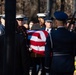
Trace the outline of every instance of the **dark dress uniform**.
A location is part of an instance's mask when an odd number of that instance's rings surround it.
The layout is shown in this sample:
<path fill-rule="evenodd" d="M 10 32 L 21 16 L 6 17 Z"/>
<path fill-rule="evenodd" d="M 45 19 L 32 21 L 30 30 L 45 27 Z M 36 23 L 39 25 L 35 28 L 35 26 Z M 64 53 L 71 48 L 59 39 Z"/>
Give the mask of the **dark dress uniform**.
<path fill-rule="evenodd" d="M 0 35 L 0 75 L 3 75 L 3 60 L 4 48 L 4 39 L 5 35 Z"/>
<path fill-rule="evenodd" d="M 29 75 L 29 51 L 27 47 L 27 33 L 25 37 L 22 31 L 22 30 L 19 31 L 19 30 L 16 31 L 15 40 L 15 50 L 16 48 L 15 57 L 15 74 L 18 75 Z M 22 26 L 21 28 L 18 29 L 24 29 L 23 28 Z"/>
<path fill-rule="evenodd" d="M 44 64 L 45 59 L 44 55 L 41 59 L 41 62 L 40 60 L 42 70 L 41 75 L 45 75 L 45 71 Z M 45 24 L 45 27 L 41 28 L 41 30 L 43 30 L 47 31 L 49 34 L 51 32 L 51 27 L 47 28 Z M 52 19 L 49 17 L 48 16 L 45 20 L 45 22 L 52 23 Z M 49 29 L 50 31 L 48 32 L 48 31 Z M 48 30 L 47 30 L 47 29 L 48 29 Z"/>
<path fill-rule="evenodd" d="M 3 58 L 4 46 L 4 41 L 5 33 L 5 29 L 3 25 L 1 23 L 0 26 L 0 75 L 3 75 L 2 71 L 3 73 Z"/>
<path fill-rule="evenodd" d="M 50 75 L 73 75 L 74 69 L 74 62 L 75 50 L 74 49 L 76 45 L 76 34 L 75 34 L 71 32 L 66 29 L 64 28 L 66 27 L 59 27 L 59 28 L 52 30 L 50 34 L 51 34 L 53 43 L 53 48 L 51 48 L 50 36 L 49 35 L 46 41 L 45 54 L 45 67 L 47 72 L 49 72 L 49 68 L 50 70 Z M 52 57 L 50 56 L 51 54 L 52 51 Z M 58 12 L 58 17 L 60 15 Z M 63 17 L 65 15 L 63 12 Z M 62 12 L 61 13 L 62 15 Z"/>
<path fill-rule="evenodd" d="M 1 23 L 0 26 L 0 36 L 5 34 L 5 28 Z"/>

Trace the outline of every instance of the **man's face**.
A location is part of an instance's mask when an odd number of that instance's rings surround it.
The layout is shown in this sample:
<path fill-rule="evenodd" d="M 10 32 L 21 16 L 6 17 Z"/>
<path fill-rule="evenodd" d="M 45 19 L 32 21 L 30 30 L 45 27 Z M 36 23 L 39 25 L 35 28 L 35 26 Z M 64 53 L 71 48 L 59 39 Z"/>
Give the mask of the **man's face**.
<path fill-rule="evenodd" d="M 23 24 L 23 20 L 17 20 L 19 26 L 22 26 Z"/>
<path fill-rule="evenodd" d="M 5 19 L 1 18 L 1 24 L 5 26 Z"/>
<path fill-rule="evenodd" d="M 46 21 L 45 24 L 46 28 L 51 28 L 52 27 L 52 23 Z"/>

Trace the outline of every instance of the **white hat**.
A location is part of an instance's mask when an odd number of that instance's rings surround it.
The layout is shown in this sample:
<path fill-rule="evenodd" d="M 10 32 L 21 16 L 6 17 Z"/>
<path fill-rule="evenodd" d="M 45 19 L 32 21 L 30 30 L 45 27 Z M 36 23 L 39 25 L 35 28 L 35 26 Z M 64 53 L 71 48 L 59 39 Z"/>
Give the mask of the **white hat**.
<path fill-rule="evenodd" d="M 22 18 L 26 17 L 22 14 L 18 14 L 20 15 L 16 15 L 16 19 Z"/>
<path fill-rule="evenodd" d="M 4 19 L 5 19 L 5 14 L 1 14 L 0 17 Z"/>
<path fill-rule="evenodd" d="M 2 14 L 0 14 L 0 17 L 2 17 Z"/>
<path fill-rule="evenodd" d="M 46 15 L 46 13 L 38 13 L 37 16 L 40 17 L 45 17 Z"/>

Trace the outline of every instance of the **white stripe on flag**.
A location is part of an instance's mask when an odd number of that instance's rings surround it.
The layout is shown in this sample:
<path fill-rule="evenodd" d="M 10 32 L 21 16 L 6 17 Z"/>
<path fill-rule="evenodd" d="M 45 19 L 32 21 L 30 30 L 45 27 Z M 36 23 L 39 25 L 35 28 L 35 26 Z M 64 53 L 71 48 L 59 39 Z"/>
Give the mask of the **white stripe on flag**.
<path fill-rule="evenodd" d="M 45 42 L 46 41 L 46 37 L 43 31 L 36 31 L 35 34 L 38 33 L 39 33 L 41 38 L 38 38 L 38 36 L 32 36 L 30 40 L 33 40 L 37 42 L 43 42 L 41 41 Z"/>
<path fill-rule="evenodd" d="M 38 46 L 30 45 L 31 48 L 37 51 L 45 51 L 45 46 Z"/>

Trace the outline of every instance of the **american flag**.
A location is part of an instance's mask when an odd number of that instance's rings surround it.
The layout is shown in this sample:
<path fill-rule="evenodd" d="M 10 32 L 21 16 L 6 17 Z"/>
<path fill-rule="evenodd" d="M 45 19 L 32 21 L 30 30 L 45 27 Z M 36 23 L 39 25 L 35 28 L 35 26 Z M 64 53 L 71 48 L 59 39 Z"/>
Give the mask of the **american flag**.
<path fill-rule="evenodd" d="M 44 30 L 34 31 L 30 30 L 32 31 L 28 30 L 30 31 L 27 31 L 29 36 L 28 37 L 29 41 L 30 39 L 30 47 L 31 47 L 33 52 L 39 54 L 44 55 L 45 50 L 46 38 L 48 36 L 48 32 Z"/>

